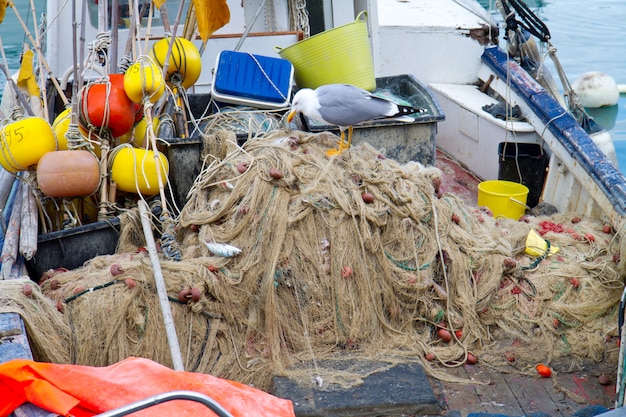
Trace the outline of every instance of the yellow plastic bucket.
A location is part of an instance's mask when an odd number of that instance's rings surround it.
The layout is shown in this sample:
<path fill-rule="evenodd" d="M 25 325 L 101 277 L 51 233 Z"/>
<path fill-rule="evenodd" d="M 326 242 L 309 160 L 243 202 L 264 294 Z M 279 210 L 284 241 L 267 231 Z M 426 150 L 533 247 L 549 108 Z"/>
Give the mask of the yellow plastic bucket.
<path fill-rule="evenodd" d="M 525 185 L 509 181 L 499 180 L 484 181 L 478 184 L 478 197 L 477 202 L 478 206 L 487 206 L 493 213 L 494 217 L 505 217 L 517 220 L 524 215 L 529 190 Z"/>
<path fill-rule="evenodd" d="M 373 61 L 366 20 L 361 18 L 368 16 L 363 10 L 357 17 L 355 21 L 320 33 L 303 40 L 283 49 L 277 48 L 281 57 L 291 62 L 294 68 L 294 77 L 297 85 L 301 88 L 316 88 L 322 85 L 338 83 L 352 84 L 369 91 L 375 91 L 376 84 Z"/>

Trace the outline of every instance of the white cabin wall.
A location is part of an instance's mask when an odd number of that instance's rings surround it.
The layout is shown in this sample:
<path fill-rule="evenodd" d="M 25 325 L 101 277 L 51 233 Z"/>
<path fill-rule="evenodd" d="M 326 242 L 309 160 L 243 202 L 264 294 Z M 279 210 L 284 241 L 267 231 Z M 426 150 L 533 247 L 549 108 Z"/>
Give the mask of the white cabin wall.
<path fill-rule="evenodd" d="M 252 27 L 252 32 L 286 31 L 290 30 L 289 25 L 290 20 L 288 11 L 287 0 L 266 0 L 266 6 L 260 14 Z M 228 4 L 231 11 L 231 22 L 233 10 L 240 10 L 245 16 L 245 20 L 242 24 L 237 26 L 238 30 L 227 33 L 243 33 L 249 21 L 250 23 L 258 9 L 262 4 L 264 0 L 228 0 Z M 271 11 L 270 5 L 273 5 L 273 14 Z"/>
<path fill-rule="evenodd" d="M 331 27 L 334 27 L 350 23 L 354 20 L 356 16 L 361 9 L 356 9 L 354 4 L 348 1 L 343 0 L 333 0 L 331 6 L 332 14 L 332 18 Z"/>
<path fill-rule="evenodd" d="M 482 15 L 472 13 L 456 3 L 433 0 L 424 0 L 417 2 L 399 2 L 395 0 L 357 0 L 355 4 L 359 10 L 367 2 L 368 16 L 374 56 L 375 75 L 379 77 L 410 73 L 424 83 L 472 83 L 476 81 L 483 46 L 469 36 L 470 30 L 480 29 L 489 25 Z"/>

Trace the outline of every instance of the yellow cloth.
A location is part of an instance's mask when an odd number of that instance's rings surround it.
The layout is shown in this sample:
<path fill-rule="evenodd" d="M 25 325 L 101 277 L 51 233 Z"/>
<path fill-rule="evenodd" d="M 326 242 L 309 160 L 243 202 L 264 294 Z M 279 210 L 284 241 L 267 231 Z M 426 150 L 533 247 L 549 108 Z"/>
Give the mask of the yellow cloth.
<path fill-rule="evenodd" d="M 17 82 L 18 87 L 22 88 L 27 90 L 29 95 L 38 97 L 40 94 L 40 90 L 36 78 L 34 74 L 34 68 L 33 63 L 34 55 L 33 51 L 29 49 L 23 55 Z"/>
<path fill-rule="evenodd" d="M 198 32 L 204 44 L 214 32 L 227 24 L 230 20 L 230 10 L 225 0 L 193 0 L 193 6 L 195 9 L 198 26 Z"/>

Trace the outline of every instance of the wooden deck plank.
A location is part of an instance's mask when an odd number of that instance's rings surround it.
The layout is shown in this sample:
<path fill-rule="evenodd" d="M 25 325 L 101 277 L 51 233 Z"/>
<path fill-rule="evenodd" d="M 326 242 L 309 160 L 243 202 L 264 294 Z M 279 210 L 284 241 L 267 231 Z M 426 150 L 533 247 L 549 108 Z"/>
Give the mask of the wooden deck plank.
<path fill-rule="evenodd" d="M 480 412 L 486 412 L 476 391 L 476 385 L 441 381 L 442 396 L 449 410 L 453 410 L 458 411 L 461 417 L 466 417 L 469 413 Z M 446 372 L 452 376 L 469 380 L 469 376 L 463 367 L 458 367 L 450 369 Z"/>
<path fill-rule="evenodd" d="M 484 366 L 474 365 L 467 365 L 463 367 L 455 368 L 446 371 L 452 376 L 479 381 L 492 381 L 490 385 L 452 383 L 448 382 L 439 382 L 442 397 L 448 409 L 457 411 L 461 417 L 466 417 L 472 413 L 487 413 L 511 416 L 522 416 L 538 412 L 547 414 L 553 417 L 570 417 L 575 413 L 591 405 L 598 405 L 609 409 L 614 407 L 615 395 L 615 385 L 601 386 L 596 377 L 583 374 L 560 374 L 555 376 L 556 382 L 551 378 L 543 378 L 502 373 Z M 558 388 L 571 391 L 575 395 L 569 396 Z M 586 400 L 576 402 L 572 397 Z"/>
<path fill-rule="evenodd" d="M 555 405 L 564 416 L 570 416 L 586 404 L 578 403 L 564 392 L 559 389 L 562 379 L 571 378 L 569 374 L 555 376 L 556 382 L 551 378 L 542 378 L 537 381 L 543 384 L 546 391 L 553 400 Z"/>
<path fill-rule="evenodd" d="M 511 375 L 506 379 L 509 387 L 516 397 L 524 414 L 537 413 L 545 413 L 552 416 L 563 416 L 559 406 L 555 404 L 552 398 L 539 378 L 521 376 L 517 375 Z"/>
<path fill-rule="evenodd" d="M 560 386 L 585 400 L 587 405 L 599 405 L 608 408 L 614 407 L 615 397 L 615 383 L 605 386 L 600 385 L 596 377 L 585 374 L 564 374 L 559 377 L 558 382 Z"/>
<path fill-rule="evenodd" d="M 477 391 L 484 409 L 487 413 L 502 414 L 513 416 L 518 416 L 523 415 L 523 411 L 518 402 L 518 400 L 506 380 L 507 375 L 490 369 L 489 367 L 481 366 L 466 365 L 465 368 L 469 375 L 477 379 L 491 381 L 490 385 L 481 385 L 477 386 Z"/>

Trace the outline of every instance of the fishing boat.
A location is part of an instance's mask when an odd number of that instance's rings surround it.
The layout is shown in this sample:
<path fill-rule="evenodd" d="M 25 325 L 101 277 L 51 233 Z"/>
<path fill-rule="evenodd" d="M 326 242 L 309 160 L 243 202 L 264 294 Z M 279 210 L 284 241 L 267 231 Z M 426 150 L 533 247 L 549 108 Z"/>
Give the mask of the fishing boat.
<path fill-rule="evenodd" d="M 270 365 L 292 354 L 290 366 L 273 375 L 271 393 L 294 402 L 296 415 L 435 415 L 483 413 L 505 415 L 571 415 L 592 404 L 595 414 L 624 406 L 623 354 L 618 344 L 624 308 L 620 238 L 626 206 L 626 179 L 618 168 L 610 136 L 584 111 L 560 66 L 546 26 L 520 0 L 499 2 L 502 25 L 475 0 L 325 2 L 318 6 L 299 1 L 166 2 L 158 9 L 153 2 L 90 1 L 47 4 L 45 40 L 29 36 L 44 81 L 39 83 L 42 101 L 25 86 L 20 96 L 9 81 L 3 98 L 2 209 L 6 224 L 1 273 L 25 297 L 49 297 L 51 306 L 74 317 L 113 315 L 110 307 L 84 301 L 93 294 L 106 294 L 101 300 L 118 300 L 122 288 L 135 293 L 124 305 L 138 308 L 134 326 L 144 328 L 154 304 L 134 305 L 134 299 L 168 302 L 190 329 L 168 326 L 169 307 L 161 306 L 165 322 L 152 353 L 177 370 L 211 371 L 255 385 Z M 294 90 L 337 82 L 357 85 L 396 102 L 424 109 L 409 122 L 371 121 L 354 127 L 354 146 L 332 162 L 318 149 L 335 145 L 337 128 L 302 117 L 288 125 L 285 118 Z M 281 219 L 296 223 L 313 210 L 325 212 L 353 206 L 349 222 L 336 221 L 336 238 L 303 244 L 295 255 L 289 245 L 264 254 L 261 249 L 283 238 L 297 246 L 297 235 L 314 235 L 312 223 L 294 236 Z M 401 283 L 388 296 L 381 285 L 372 299 L 374 321 L 383 323 L 384 330 L 349 330 L 363 319 L 357 308 L 345 313 L 340 288 L 352 295 L 358 278 L 387 275 Z M 322 175 L 288 177 L 306 162 L 324 176 L 333 168 L 358 184 L 349 202 L 315 188 Z M 12 349 L 7 356 L 33 358 L 30 345 L 40 342 L 16 312 L 3 312 Z M 543 304 L 566 304 L 584 296 L 611 299 L 590 315 L 613 323 L 592 332 L 574 306 L 544 311 Z M 416 239 L 414 251 L 432 239 L 434 252 L 417 265 L 399 261 L 402 238 L 429 231 L 434 238 Z M 334 282 L 334 306 L 314 293 L 314 280 L 302 285 L 304 271 Z M 10 216 L 21 205 L 30 228 L 30 249 L 18 254 L 18 220 Z M 76 347 L 94 341 L 86 323 L 84 336 L 73 332 L 66 341 L 74 346 L 72 363 L 91 364 Z M 247 300 L 258 291 L 259 304 L 239 320 L 233 312 L 239 302 L 225 298 L 229 290 Z M 413 207 L 415 198 L 404 195 L 405 188 L 427 202 L 418 222 L 414 211 L 395 222 L 396 207 Z M 275 340 L 253 325 L 289 319 L 299 320 L 297 329 L 275 328 Z M 228 232 L 247 222 L 259 229 L 242 232 L 260 239 L 247 247 L 241 236 L 227 240 Z M 110 365 L 114 343 L 124 353 L 113 332 L 105 338 L 110 351 L 100 352 L 94 366 Z M 494 308 L 502 321 L 505 309 L 521 311 L 507 320 L 506 338 L 498 339 Z M 540 357 L 549 364 L 529 367 L 534 348 L 540 356 L 542 341 L 560 351 Z M 258 261 L 231 265 L 255 249 L 272 266 L 266 271 Z M 392 177 L 407 181 L 385 195 L 375 185 Z M 504 240 L 525 235 L 526 250 L 501 249 Z M 303 314 L 323 316 L 314 306 L 335 312 L 309 329 Z M 488 270 L 498 278 L 488 296 L 478 289 Z M 391 238 L 375 226 L 359 227 L 362 218 L 371 226 L 388 218 L 385 228 L 401 227 Z M 254 278 L 259 288 L 239 286 L 254 267 L 266 272 Z M 189 344 L 185 365 L 176 342 L 176 329 Z M 373 350 L 374 340 L 402 335 L 402 341 Z M 262 153 L 274 147 L 291 151 L 288 161 Z M 338 241 L 369 256 L 338 255 Z M 541 279 L 551 268 L 560 272 L 558 285 Z M 547 73 L 541 59 L 554 59 L 558 74 Z M 571 346 L 583 339 L 591 345 L 586 356 Z M 144 234 L 123 225 L 140 216 Z M 449 299 L 470 292 L 470 308 Z M 288 292 L 293 311 L 274 303 Z M 376 160 L 378 165 L 350 166 L 348 160 Z M 22 147 L 20 131 L 39 140 Z M 368 245 L 378 237 L 386 242 L 371 253 Z M 278 230 L 262 241 L 264 223 Z M 347 226 L 358 242 L 339 238 Z M 439 228 L 438 213 L 447 215 L 446 232 Z M 425 316 L 402 322 L 403 310 L 418 315 Z M 276 215 L 279 200 L 288 210 L 284 216 Z M 225 362 L 237 364 L 241 375 L 227 369 Z M 468 280 L 451 285 L 454 272 Z M 417 294 L 436 301 L 418 305 Z M 468 346 L 481 350 L 479 364 Z M 415 335 L 407 336 L 403 326 L 414 326 Z M 228 307 L 218 313 L 211 309 L 222 302 Z M 144 268 L 151 270 L 156 284 L 146 278 Z M 581 269 L 560 274 L 567 264 Z M 327 191 L 343 182 L 323 183 Z M 137 330 L 125 339 L 145 337 Z M 307 209 L 290 211 L 297 202 Z M 25 413 L 43 412 L 24 406 Z M 215 15 L 208 20 L 207 3 Z"/>

